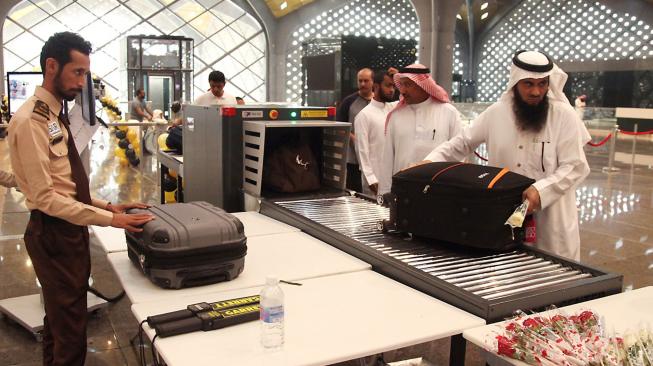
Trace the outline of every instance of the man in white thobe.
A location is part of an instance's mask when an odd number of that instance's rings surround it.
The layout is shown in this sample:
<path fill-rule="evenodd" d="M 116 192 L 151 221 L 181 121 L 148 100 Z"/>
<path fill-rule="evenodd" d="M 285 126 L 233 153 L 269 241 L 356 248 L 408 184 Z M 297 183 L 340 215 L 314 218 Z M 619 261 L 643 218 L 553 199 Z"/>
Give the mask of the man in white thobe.
<path fill-rule="evenodd" d="M 210 90 L 196 98 L 193 104 L 202 106 L 221 105 L 238 105 L 237 101 L 235 97 L 225 92 L 224 88 L 226 84 L 226 79 L 224 74 L 220 71 L 215 70 L 208 74 Z"/>
<path fill-rule="evenodd" d="M 460 161 L 473 152 L 482 142 L 487 144 L 489 165 L 503 167 L 536 180 L 534 184 L 523 192 L 523 197 L 529 201 L 529 213 L 533 212 L 536 228 L 536 247 L 573 260 L 580 260 L 580 245 L 578 216 L 575 199 L 575 188 L 590 172 L 583 148 L 590 138 L 589 134 L 563 92 L 563 88 L 568 76 L 553 63 L 547 55 L 533 51 L 519 51 L 514 55 L 507 90 L 498 101 L 477 117 L 472 125 L 452 140 L 438 147 L 425 158 L 429 161 Z"/>
<path fill-rule="evenodd" d="M 429 69 L 419 64 L 414 64 L 400 70 L 393 77 L 395 85 L 399 90 L 401 95 L 399 104 L 390 113 L 386 121 L 384 153 L 381 165 L 381 171 L 379 181 L 379 194 L 384 194 L 390 191 L 392 182 L 392 176 L 399 171 L 408 167 L 415 162 L 420 160 L 437 146 L 457 135 L 461 130 L 461 120 L 458 111 L 450 104 L 447 92 L 431 78 Z"/>
<path fill-rule="evenodd" d="M 392 102 L 395 91 L 392 75 L 387 71 L 378 71 L 374 74 L 373 81 L 373 98 L 371 102 L 356 115 L 355 119 L 356 141 L 356 149 L 359 159 L 362 175 L 362 186 L 364 194 L 376 196 L 378 192 L 378 178 L 380 171 L 385 140 L 384 132 L 386 119 L 389 112 L 395 107 L 397 103 Z"/>

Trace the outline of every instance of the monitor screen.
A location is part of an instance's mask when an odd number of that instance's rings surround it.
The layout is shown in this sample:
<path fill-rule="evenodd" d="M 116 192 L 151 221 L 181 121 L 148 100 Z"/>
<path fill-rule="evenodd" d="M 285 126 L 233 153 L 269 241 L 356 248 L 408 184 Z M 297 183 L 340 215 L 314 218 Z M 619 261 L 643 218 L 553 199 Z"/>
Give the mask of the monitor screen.
<path fill-rule="evenodd" d="M 41 85 L 43 80 L 43 76 L 41 72 L 7 72 L 7 81 L 8 103 L 9 111 L 12 116 L 26 100 L 34 94 L 36 86 Z"/>

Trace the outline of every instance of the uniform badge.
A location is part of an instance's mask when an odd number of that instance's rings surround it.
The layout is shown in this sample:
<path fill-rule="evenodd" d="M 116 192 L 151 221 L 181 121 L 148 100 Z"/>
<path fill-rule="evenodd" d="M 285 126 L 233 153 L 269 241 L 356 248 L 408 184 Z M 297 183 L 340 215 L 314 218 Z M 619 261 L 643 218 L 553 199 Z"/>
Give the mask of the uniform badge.
<path fill-rule="evenodd" d="M 49 109 L 48 105 L 44 102 L 40 100 L 36 100 L 34 106 L 33 112 L 47 119 L 49 118 Z"/>
<path fill-rule="evenodd" d="M 63 133 L 57 121 L 49 121 L 47 127 L 48 127 L 48 131 L 49 139 L 51 144 L 54 144 L 58 142 L 63 139 Z"/>

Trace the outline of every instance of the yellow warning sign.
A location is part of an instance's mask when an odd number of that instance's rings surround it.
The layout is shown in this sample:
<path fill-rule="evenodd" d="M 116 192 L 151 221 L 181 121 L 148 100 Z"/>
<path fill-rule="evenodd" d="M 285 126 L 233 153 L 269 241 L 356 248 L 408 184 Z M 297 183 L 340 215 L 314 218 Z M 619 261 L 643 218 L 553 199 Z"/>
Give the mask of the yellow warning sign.
<path fill-rule="evenodd" d="M 323 118 L 328 116 L 327 111 L 328 110 L 302 110 L 300 114 L 301 118 Z"/>

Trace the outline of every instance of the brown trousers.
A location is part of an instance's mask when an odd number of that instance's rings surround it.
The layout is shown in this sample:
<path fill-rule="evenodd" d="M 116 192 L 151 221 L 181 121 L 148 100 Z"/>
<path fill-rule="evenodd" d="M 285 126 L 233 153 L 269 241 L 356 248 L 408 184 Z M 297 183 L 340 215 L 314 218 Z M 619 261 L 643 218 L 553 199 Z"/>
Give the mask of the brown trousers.
<path fill-rule="evenodd" d="M 72 224 L 64 220 L 49 216 L 37 210 L 32 210 L 24 238 L 27 250 L 42 288 L 45 310 L 43 334 L 43 364 L 47 366 L 70 365 L 84 365 L 86 353 L 87 297 L 88 281 L 91 269 L 89 246 L 89 236 L 87 227 Z"/>

